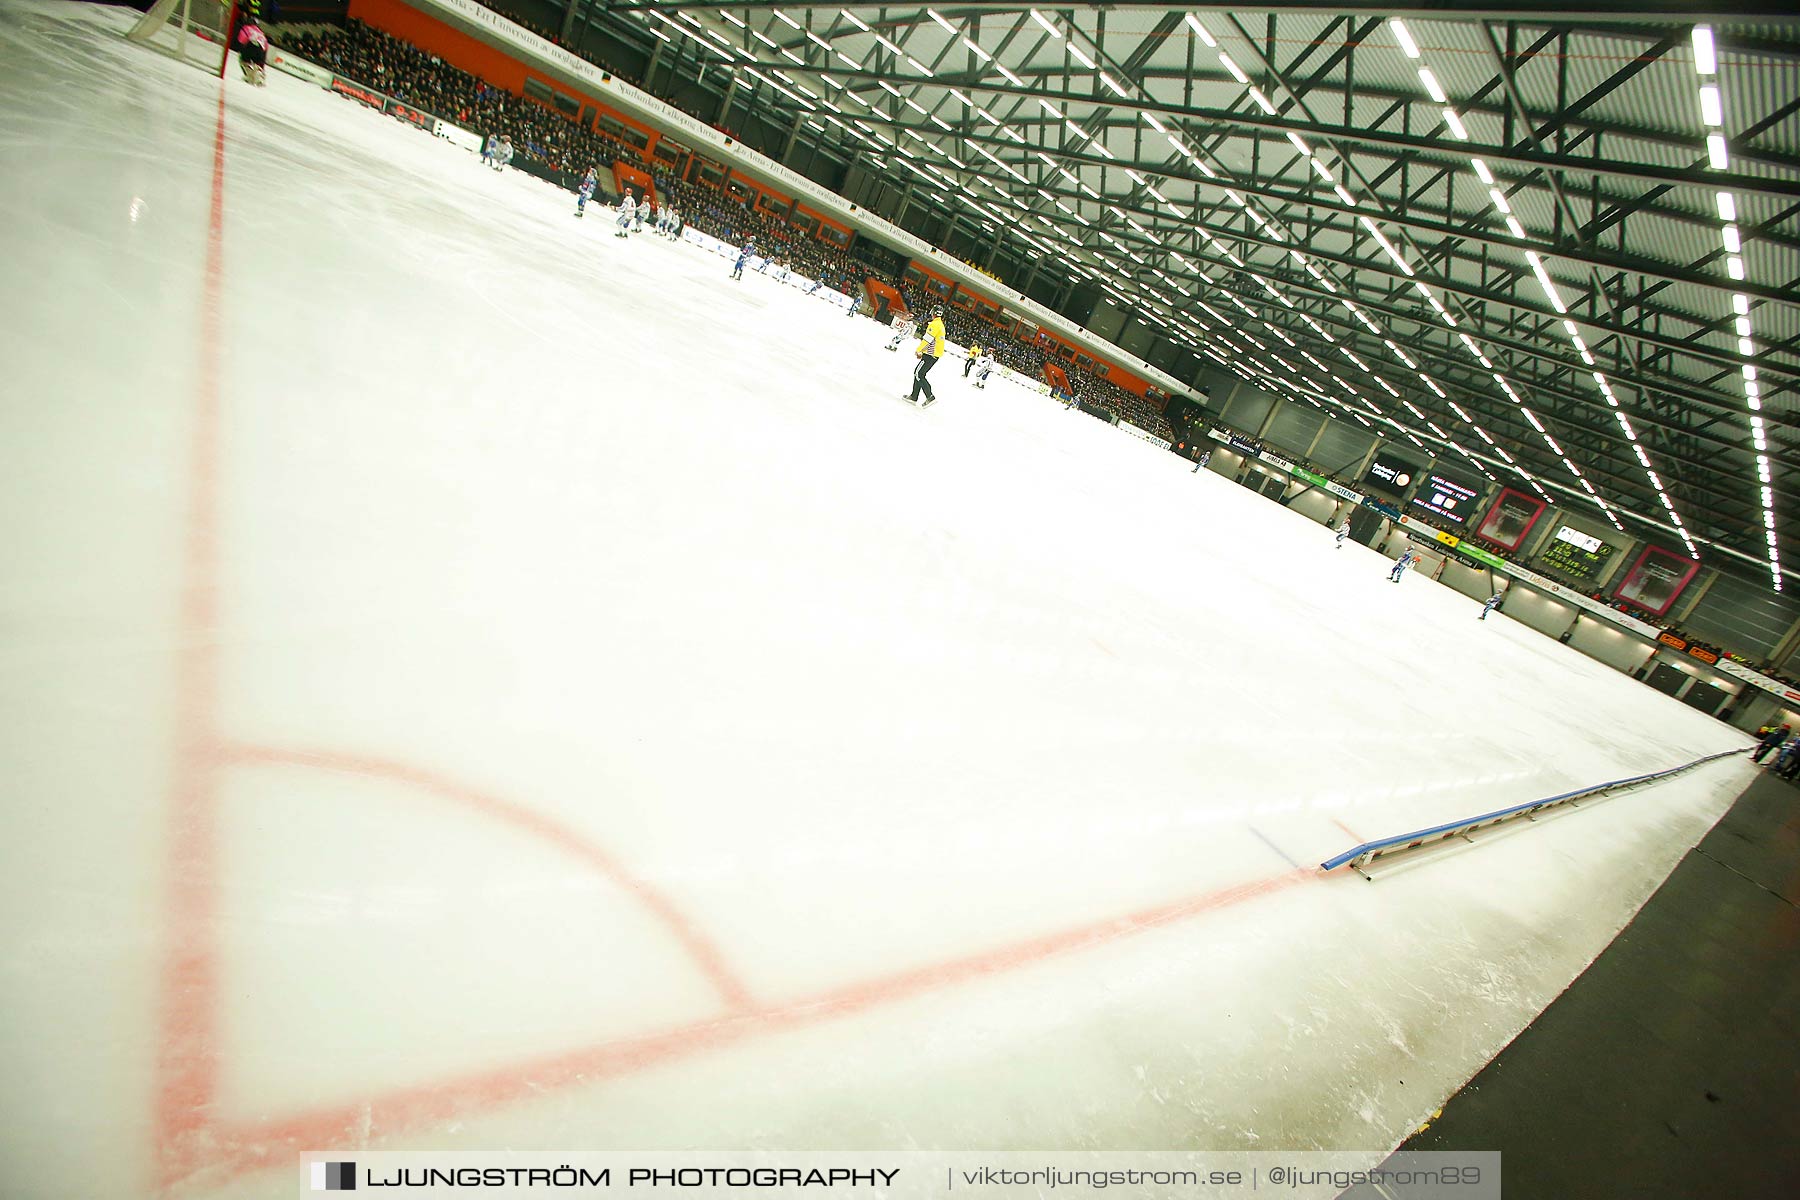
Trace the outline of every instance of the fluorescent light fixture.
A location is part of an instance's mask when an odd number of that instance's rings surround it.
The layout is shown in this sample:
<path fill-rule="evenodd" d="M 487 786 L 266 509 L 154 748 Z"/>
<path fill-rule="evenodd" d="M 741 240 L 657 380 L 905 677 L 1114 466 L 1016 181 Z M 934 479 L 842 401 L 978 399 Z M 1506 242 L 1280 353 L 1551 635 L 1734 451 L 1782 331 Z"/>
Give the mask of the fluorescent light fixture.
<path fill-rule="evenodd" d="M 966 36 L 959 38 L 967 48 L 984 62 L 992 61 L 992 56 L 978 44 Z"/>
<path fill-rule="evenodd" d="M 943 16 L 934 10 L 928 9 L 928 15 L 941 27 L 947 32 L 955 36 L 957 31 L 955 26 Z M 1035 9 L 1032 15 L 1037 16 Z"/>
<path fill-rule="evenodd" d="M 1723 170 L 1727 168 L 1729 161 L 1727 143 L 1723 135 L 1719 134 L 1708 134 L 1707 139 L 1707 146 L 1710 165 L 1712 169 Z"/>
<path fill-rule="evenodd" d="M 865 23 L 862 19 L 846 10 L 841 9 L 840 14 L 842 17 L 865 32 L 871 32 L 871 27 Z"/>
<path fill-rule="evenodd" d="M 1440 104 L 1448 104 L 1447 96 L 1430 68 L 1422 67 L 1417 70 L 1421 81 L 1434 101 Z"/>
<path fill-rule="evenodd" d="M 1420 57 L 1420 51 L 1403 21 L 1396 19 L 1391 19 L 1389 23 L 1403 51 L 1409 58 L 1416 59 Z"/>
<path fill-rule="evenodd" d="M 1700 88 L 1699 95 L 1701 112 L 1703 123 L 1710 127 L 1722 127 L 1723 123 L 1721 94 L 1717 86 L 1707 85 Z"/>
<path fill-rule="evenodd" d="M 1240 84 L 1248 85 L 1250 81 L 1248 77 L 1227 53 L 1220 51 L 1218 55 L 1219 61 Z"/>
<path fill-rule="evenodd" d="M 1736 221 L 1735 200 L 1733 193 L 1721 191 L 1716 194 L 1717 208 L 1721 220 L 1727 222 Z"/>
<path fill-rule="evenodd" d="M 1036 9 L 1030 9 L 1030 15 L 1047 33 L 1058 39 L 1062 39 L 1063 35 L 1059 28 Z"/>
<path fill-rule="evenodd" d="M 1002 64 L 996 63 L 995 70 L 1004 78 L 1017 87 L 1023 87 L 1024 85 L 1021 79 Z"/>
<path fill-rule="evenodd" d="M 1129 93 L 1127 89 L 1105 72 L 1100 72 L 1099 77 L 1104 85 L 1116 94 L 1122 97 L 1127 97 Z"/>
<path fill-rule="evenodd" d="M 1469 134 L 1460 117 L 1453 108 L 1446 107 L 1442 110 L 1445 121 L 1456 138 L 1465 141 L 1469 140 Z"/>
<path fill-rule="evenodd" d="M 1069 54 L 1087 69 L 1092 70 L 1096 68 L 1096 62 L 1071 41 L 1067 47 Z"/>
<path fill-rule="evenodd" d="M 1717 74 L 1717 63 L 1715 42 L 1711 27 L 1703 25 L 1694 27 L 1692 35 L 1695 68 L 1698 74 L 1705 76 Z"/>
<path fill-rule="evenodd" d="M 1248 93 L 1254 102 L 1266 113 L 1270 115 L 1278 115 L 1275 107 L 1262 91 L 1258 87 L 1252 86 L 1248 88 Z"/>

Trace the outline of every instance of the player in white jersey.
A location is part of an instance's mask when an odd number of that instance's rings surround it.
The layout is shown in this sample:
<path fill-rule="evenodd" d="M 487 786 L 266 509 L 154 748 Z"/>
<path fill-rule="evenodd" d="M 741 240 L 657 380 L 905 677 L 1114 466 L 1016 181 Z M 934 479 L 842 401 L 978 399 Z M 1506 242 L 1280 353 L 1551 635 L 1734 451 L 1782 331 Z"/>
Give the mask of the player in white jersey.
<path fill-rule="evenodd" d="M 630 226 L 636 214 L 636 202 L 632 191 L 628 187 L 620 200 L 618 212 L 618 227 L 615 233 L 616 238 L 627 238 Z"/>
<path fill-rule="evenodd" d="M 913 318 L 908 313 L 901 313 L 894 318 L 892 326 L 893 333 L 889 343 L 886 348 L 891 351 L 897 351 L 902 342 L 911 337 L 915 328 Z"/>
<path fill-rule="evenodd" d="M 976 357 L 973 368 L 974 382 L 975 387 L 985 389 L 985 385 L 993 367 L 993 359 L 991 354 L 984 352 Z"/>

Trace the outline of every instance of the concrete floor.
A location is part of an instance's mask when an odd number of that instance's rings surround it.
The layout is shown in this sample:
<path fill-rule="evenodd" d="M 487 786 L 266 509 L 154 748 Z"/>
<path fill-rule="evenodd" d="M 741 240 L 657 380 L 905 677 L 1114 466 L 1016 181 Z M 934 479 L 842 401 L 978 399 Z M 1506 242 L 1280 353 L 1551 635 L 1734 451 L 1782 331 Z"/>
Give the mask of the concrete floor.
<path fill-rule="evenodd" d="M 1406 1150 L 1501 1149 L 1506 1195 L 1518 1197 L 1768 1197 L 1800 1195 L 1800 848 L 1800 789 L 1766 775 L 1754 782 L 1593 966 L 1447 1104 L 1442 1117 L 1403 1144 Z"/>

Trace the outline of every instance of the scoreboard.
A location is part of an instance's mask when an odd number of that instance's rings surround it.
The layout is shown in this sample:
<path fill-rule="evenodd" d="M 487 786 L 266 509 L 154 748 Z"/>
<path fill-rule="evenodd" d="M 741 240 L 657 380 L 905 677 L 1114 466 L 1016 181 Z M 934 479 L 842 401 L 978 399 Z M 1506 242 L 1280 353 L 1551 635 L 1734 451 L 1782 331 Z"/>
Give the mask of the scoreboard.
<path fill-rule="evenodd" d="M 1587 535 L 1567 526 L 1560 527 L 1540 557 L 1540 563 L 1570 577 L 1583 580 L 1594 578 L 1600 574 L 1615 548 L 1597 538 Z"/>

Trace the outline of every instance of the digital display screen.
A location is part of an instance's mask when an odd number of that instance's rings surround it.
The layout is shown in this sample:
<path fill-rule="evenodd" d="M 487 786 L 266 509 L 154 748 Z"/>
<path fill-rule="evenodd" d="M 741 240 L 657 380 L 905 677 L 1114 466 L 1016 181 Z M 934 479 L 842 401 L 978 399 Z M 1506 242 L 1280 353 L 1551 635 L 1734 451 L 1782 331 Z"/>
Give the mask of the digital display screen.
<path fill-rule="evenodd" d="M 1509 550 L 1517 550 L 1530 530 L 1546 509 L 1545 503 L 1541 500 L 1509 488 L 1503 490 L 1476 531 L 1477 535 Z"/>
<path fill-rule="evenodd" d="M 1558 529 L 1540 557 L 1540 565 L 1552 568 L 1565 575 L 1579 579 L 1589 579 L 1600 575 L 1615 548 L 1599 539 L 1564 525 Z"/>
<path fill-rule="evenodd" d="M 1371 487 L 1397 498 L 1402 497 L 1417 479 L 1420 473 L 1417 464 L 1384 450 L 1378 451 L 1365 474 L 1364 481 Z"/>
<path fill-rule="evenodd" d="M 1461 523 L 1471 518 L 1479 493 L 1478 486 L 1464 479 L 1436 470 L 1425 473 L 1412 502 L 1414 508 L 1421 508 L 1454 522 Z"/>

